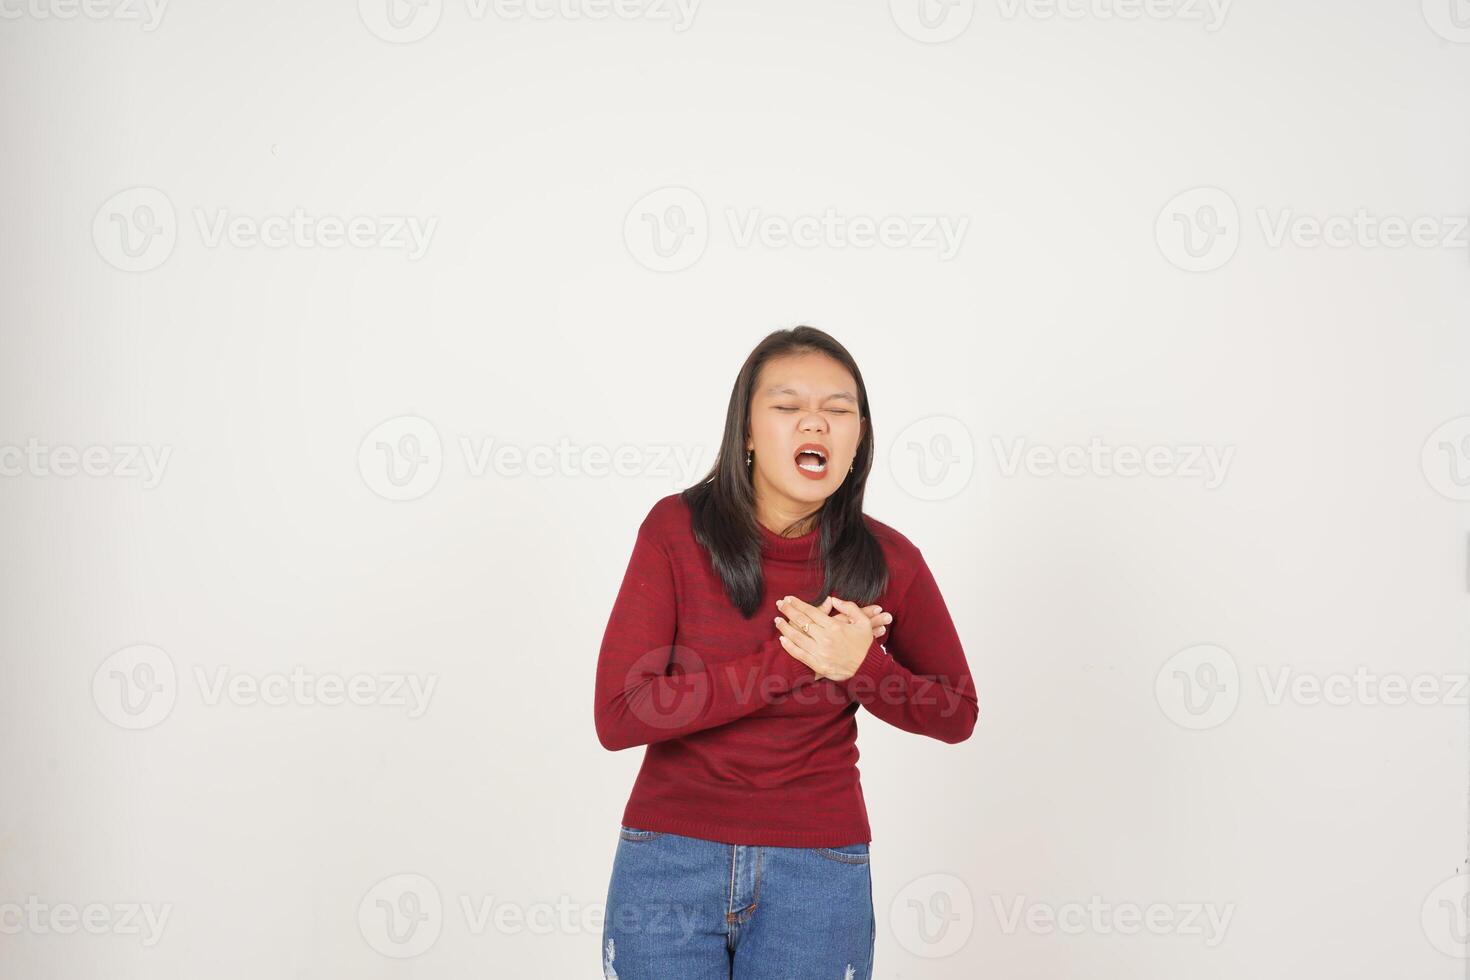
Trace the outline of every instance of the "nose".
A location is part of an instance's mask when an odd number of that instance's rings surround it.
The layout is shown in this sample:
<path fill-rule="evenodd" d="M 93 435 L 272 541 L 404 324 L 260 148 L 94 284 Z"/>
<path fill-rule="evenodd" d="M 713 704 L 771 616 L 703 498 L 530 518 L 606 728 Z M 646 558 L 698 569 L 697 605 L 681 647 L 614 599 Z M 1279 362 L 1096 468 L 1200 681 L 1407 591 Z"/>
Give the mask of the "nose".
<path fill-rule="evenodd" d="M 813 411 L 806 414 L 802 419 L 801 428 L 802 431 L 809 431 L 822 432 L 826 430 L 827 424 L 826 419 L 818 412 Z"/>

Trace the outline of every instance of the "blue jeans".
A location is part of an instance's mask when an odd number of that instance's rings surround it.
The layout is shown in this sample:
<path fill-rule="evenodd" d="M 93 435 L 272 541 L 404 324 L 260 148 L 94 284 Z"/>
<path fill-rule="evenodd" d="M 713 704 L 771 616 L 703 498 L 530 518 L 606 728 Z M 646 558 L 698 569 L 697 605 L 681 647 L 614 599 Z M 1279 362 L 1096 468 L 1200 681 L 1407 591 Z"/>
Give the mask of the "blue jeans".
<path fill-rule="evenodd" d="M 621 826 L 607 900 L 602 939 L 603 975 L 611 980 L 871 980 L 876 930 L 867 842 L 830 848 L 736 845 L 675 834 Z"/>

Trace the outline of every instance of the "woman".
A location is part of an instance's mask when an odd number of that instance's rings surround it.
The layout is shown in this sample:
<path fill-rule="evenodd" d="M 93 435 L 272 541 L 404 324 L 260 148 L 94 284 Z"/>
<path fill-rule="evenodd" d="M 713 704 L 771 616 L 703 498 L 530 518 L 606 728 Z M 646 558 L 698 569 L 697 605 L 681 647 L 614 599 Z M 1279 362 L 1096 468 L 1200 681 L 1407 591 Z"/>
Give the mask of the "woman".
<path fill-rule="evenodd" d="M 642 523 L 601 646 L 594 689 L 598 739 L 608 750 L 648 746 L 622 819 L 602 935 L 604 976 L 628 980 L 751 980 L 782 977 L 862 980 L 871 977 L 876 930 L 869 862 L 870 831 L 856 762 L 857 706 L 902 729 L 954 744 L 970 737 L 979 710 L 966 659 L 941 594 L 918 548 L 897 531 L 863 514 L 862 502 L 874 452 L 867 393 L 857 365 L 844 347 L 823 331 L 804 326 L 770 334 L 751 353 L 734 382 L 718 460 L 700 484 L 657 501 Z"/>

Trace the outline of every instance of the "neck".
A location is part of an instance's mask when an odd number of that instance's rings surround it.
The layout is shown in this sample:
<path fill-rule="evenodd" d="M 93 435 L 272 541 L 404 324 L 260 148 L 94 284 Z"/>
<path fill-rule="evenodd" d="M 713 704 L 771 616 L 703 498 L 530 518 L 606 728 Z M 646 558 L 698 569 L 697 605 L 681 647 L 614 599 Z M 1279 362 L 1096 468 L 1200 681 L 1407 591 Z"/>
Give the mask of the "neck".
<path fill-rule="evenodd" d="M 758 523 L 777 534 L 790 537 L 801 536 L 815 529 L 821 504 L 811 505 L 795 501 L 781 500 L 772 500 L 770 494 L 762 494 L 757 487 L 755 506 L 755 515 Z M 788 533 L 787 528 L 793 529 Z"/>

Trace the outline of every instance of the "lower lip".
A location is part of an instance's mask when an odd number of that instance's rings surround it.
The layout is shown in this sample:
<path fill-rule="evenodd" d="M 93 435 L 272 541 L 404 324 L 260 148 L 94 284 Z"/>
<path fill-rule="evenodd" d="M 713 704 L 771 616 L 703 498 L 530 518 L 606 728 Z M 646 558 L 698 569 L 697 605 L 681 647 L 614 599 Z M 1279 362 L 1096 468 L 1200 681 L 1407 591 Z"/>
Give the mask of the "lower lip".
<path fill-rule="evenodd" d="M 823 480 L 827 474 L 827 468 L 815 472 L 807 470 L 798 465 L 795 467 L 800 475 L 808 479 L 815 481 Z"/>

